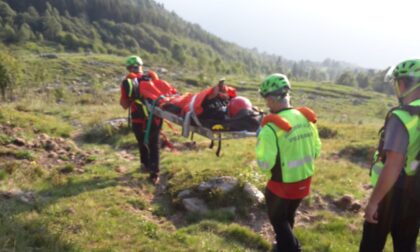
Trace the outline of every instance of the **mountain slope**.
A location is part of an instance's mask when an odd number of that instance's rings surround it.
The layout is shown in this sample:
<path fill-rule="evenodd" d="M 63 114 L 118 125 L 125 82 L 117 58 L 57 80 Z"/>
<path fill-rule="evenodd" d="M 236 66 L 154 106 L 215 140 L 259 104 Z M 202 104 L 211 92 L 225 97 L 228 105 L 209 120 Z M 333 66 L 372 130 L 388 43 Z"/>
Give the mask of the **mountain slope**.
<path fill-rule="evenodd" d="M 347 70 L 359 72 L 364 70 L 353 65 L 328 59 L 321 63 L 308 61 L 291 61 L 278 56 L 242 48 L 232 43 L 227 42 L 205 31 L 198 25 L 187 22 L 172 12 L 168 12 L 163 6 L 151 0 L 47 0 L 35 0 L 30 2 L 23 0 L 0 0 L 1 27 L 4 31 L 0 33 L 0 40 L 10 45 L 31 41 L 44 45 L 52 46 L 59 50 L 78 51 L 91 51 L 101 53 L 112 53 L 123 55 L 134 53 L 140 54 L 149 62 L 171 65 L 176 64 L 208 74 L 242 74 L 251 75 L 278 72 L 287 73 L 290 77 L 303 80 L 308 79 L 316 81 L 333 81 Z M 373 79 L 374 73 L 369 73 Z"/>

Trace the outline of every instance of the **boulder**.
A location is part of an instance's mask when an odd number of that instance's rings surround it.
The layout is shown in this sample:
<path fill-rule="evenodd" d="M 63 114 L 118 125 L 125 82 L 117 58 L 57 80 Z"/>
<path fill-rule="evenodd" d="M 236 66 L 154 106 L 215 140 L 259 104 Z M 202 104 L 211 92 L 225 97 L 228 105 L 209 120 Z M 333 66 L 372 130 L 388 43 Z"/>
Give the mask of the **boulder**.
<path fill-rule="evenodd" d="M 255 204 L 263 204 L 265 200 L 265 198 L 264 194 L 253 185 L 247 182 L 246 182 L 243 189 L 244 191 L 253 202 Z"/>
<path fill-rule="evenodd" d="M 14 144 L 18 146 L 22 146 L 26 145 L 26 143 L 24 139 L 16 137 L 12 142 Z"/>
<path fill-rule="evenodd" d="M 339 199 L 335 201 L 334 202 L 334 203 L 339 209 L 344 210 L 349 210 L 352 205 L 354 200 L 353 196 L 349 195 L 344 195 Z"/>
<path fill-rule="evenodd" d="M 238 179 L 233 177 L 227 176 L 223 176 L 221 177 L 217 177 L 205 182 L 203 182 L 199 185 L 198 190 L 201 191 L 213 190 L 213 189 L 221 191 L 222 193 L 226 193 L 230 191 L 235 188 L 238 184 L 239 183 Z"/>
<path fill-rule="evenodd" d="M 190 196 L 191 196 L 192 192 L 193 191 L 189 189 L 185 189 L 187 190 L 184 190 L 178 193 L 177 198 L 182 199 L 186 198 Z"/>
<path fill-rule="evenodd" d="M 182 203 L 184 207 L 188 212 L 203 213 L 207 212 L 208 210 L 208 208 L 205 202 L 201 199 L 193 197 L 194 198 L 186 198 L 182 200 Z"/>

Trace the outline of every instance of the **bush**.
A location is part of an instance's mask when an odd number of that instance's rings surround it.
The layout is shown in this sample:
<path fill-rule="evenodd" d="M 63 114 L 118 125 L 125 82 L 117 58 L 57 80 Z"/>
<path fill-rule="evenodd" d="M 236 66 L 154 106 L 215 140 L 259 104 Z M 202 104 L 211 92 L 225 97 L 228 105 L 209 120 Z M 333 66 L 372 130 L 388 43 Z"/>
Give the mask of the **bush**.
<path fill-rule="evenodd" d="M 373 156 L 374 150 L 375 152 L 375 147 L 365 144 L 355 144 L 353 145 L 349 145 L 340 151 L 339 155 L 345 157 L 349 158 L 352 162 L 370 162 Z"/>
<path fill-rule="evenodd" d="M 318 128 L 319 136 L 324 139 L 328 139 L 336 137 L 338 132 L 335 130 L 325 126 L 318 126 Z"/>
<path fill-rule="evenodd" d="M 34 160 L 35 158 L 34 154 L 32 152 L 28 151 L 24 150 L 26 151 L 19 151 L 15 153 L 15 157 L 18 159 Z"/>

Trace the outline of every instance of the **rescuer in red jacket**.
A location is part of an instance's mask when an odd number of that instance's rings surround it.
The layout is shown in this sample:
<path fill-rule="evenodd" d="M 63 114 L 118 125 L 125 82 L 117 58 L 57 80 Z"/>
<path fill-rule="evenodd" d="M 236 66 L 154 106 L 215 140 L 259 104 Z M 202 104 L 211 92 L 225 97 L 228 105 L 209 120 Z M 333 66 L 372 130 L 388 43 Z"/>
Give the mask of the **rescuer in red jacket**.
<path fill-rule="evenodd" d="M 153 121 L 149 130 L 149 138 L 146 142 L 147 119 L 151 116 L 145 104 L 146 100 L 150 98 L 150 101 L 158 99 L 161 93 L 154 85 L 152 81 L 152 76 L 143 73 L 142 67 L 143 63 L 140 57 L 134 55 L 127 58 L 126 63 L 126 67 L 129 73 L 121 84 L 121 90 L 120 105 L 125 109 L 130 109 L 131 126 L 137 140 L 140 156 L 140 169 L 144 172 L 150 172 L 150 180 L 153 184 L 157 184 L 159 181 L 159 164 L 160 158 L 159 141 L 159 137 L 163 119 L 153 116 Z"/>

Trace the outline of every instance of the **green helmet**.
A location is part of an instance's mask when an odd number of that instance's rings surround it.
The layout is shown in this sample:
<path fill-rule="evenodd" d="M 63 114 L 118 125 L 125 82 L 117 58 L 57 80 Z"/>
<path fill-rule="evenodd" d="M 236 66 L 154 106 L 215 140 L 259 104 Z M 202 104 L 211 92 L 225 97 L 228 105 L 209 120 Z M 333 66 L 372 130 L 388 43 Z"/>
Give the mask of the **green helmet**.
<path fill-rule="evenodd" d="M 407 60 L 398 64 L 394 70 L 393 69 L 392 75 L 396 81 L 397 80 L 403 78 L 407 78 L 415 80 L 420 81 L 420 59 L 415 59 L 413 60 Z"/>
<path fill-rule="evenodd" d="M 407 60 L 400 63 L 394 68 L 390 68 L 385 76 L 385 82 L 390 82 L 394 85 L 395 92 L 399 100 L 400 104 L 403 104 L 403 99 L 420 87 L 420 59 L 416 59 L 412 60 Z M 405 83 L 409 83 L 409 88 L 402 93 L 401 92 L 398 81 L 403 79 Z"/>
<path fill-rule="evenodd" d="M 129 56 L 126 60 L 126 67 L 137 66 L 142 66 L 143 64 L 142 60 L 139 56 L 133 55 L 131 56 Z"/>
<path fill-rule="evenodd" d="M 261 96 L 266 97 L 270 95 L 280 96 L 284 96 L 288 91 L 291 87 L 291 86 L 288 79 L 286 75 L 285 75 L 277 73 L 269 75 L 262 83 L 261 83 L 259 91 L 261 95 Z"/>

